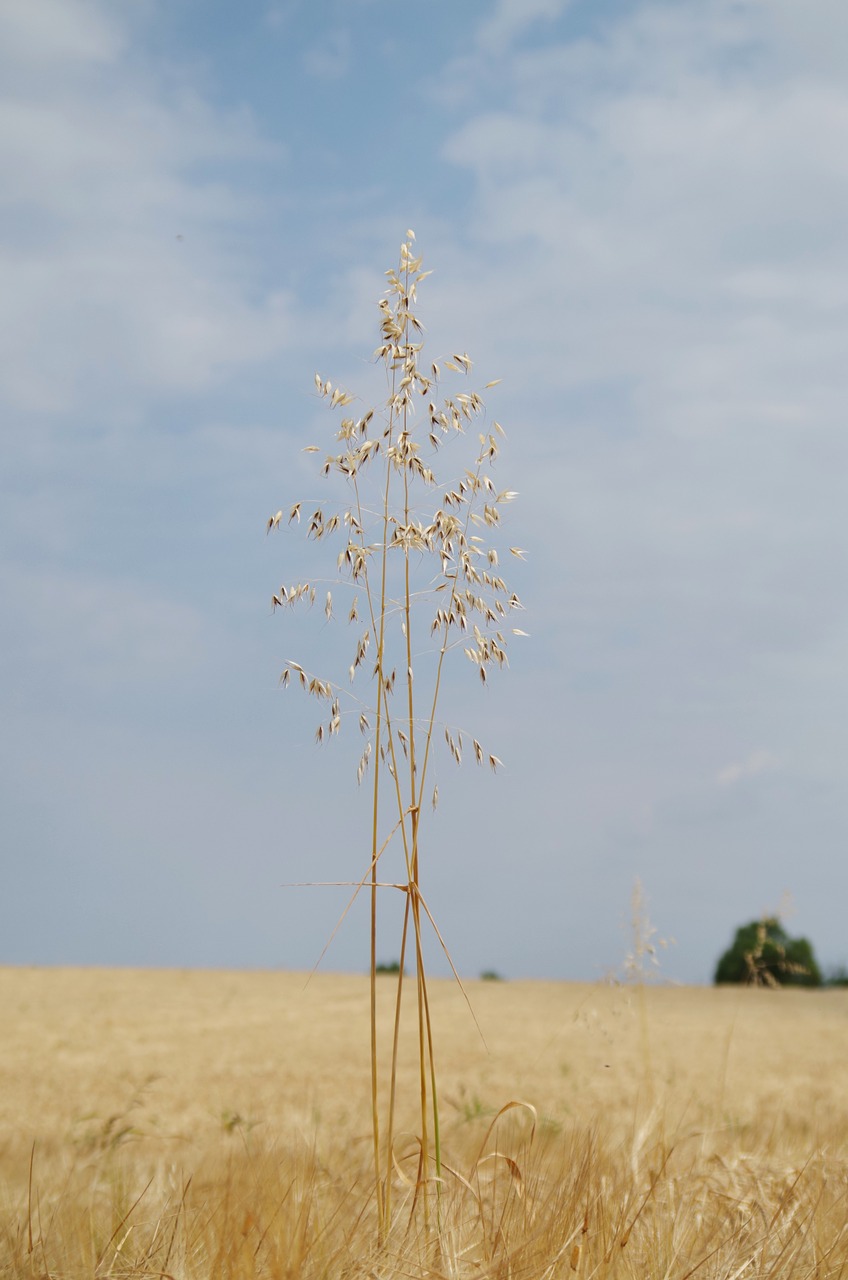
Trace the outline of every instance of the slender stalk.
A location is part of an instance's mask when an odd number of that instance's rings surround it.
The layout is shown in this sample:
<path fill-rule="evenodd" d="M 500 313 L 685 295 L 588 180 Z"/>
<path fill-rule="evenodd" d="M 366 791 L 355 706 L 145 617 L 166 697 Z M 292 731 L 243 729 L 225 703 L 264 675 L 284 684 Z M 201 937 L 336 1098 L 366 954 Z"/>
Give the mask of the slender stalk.
<path fill-rule="evenodd" d="M 335 530 L 349 530 L 337 565 L 353 586 L 364 584 L 370 625 L 359 640 L 350 674 L 352 681 L 374 642 L 375 722 L 362 711 L 359 725 L 369 737 L 356 776 L 362 782 L 374 747 L 371 799 L 371 858 L 354 892 L 369 884 L 370 1090 L 375 1197 L 380 1245 L 387 1242 L 392 1224 L 395 1125 L 399 1102 L 400 1042 L 406 956 L 414 951 L 416 971 L 417 1040 L 420 1123 L 418 1173 L 411 1215 L 422 1198 L 424 1229 L 430 1227 L 432 1170 L 435 1165 L 437 1228 L 440 1232 L 442 1159 L 435 1044 L 425 961 L 424 925 L 432 927 L 458 981 L 458 975 L 422 892 L 421 806 L 431 760 L 445 660 L 453 638 L 468 637 L 466 651 L 485 683 L 487 667 L 507 661 L 501 620 L 518 604 L 499 575 L 497 550 L 470 529 L 471 522 L 492 529 L 500 523 L 499 504 L 516 495 L 498 492 L 481 467 L 497 457 L 496 437 L 481 435 L 475 470 L 459 471 L 428 523 L 416 511 L 417 486 L 434 487 L 437 479 L 421 456 L 421 442 L 413 433 L 416 396 L 430 397 L 426 411 L 434 454 L 445 440 L 461 434 L 485 406 L 477 393 L 465 391 L 435 403 L 441 373 L 434 363 L 431 377 L 419 367 L 421 326 L 413 313 L 417 286 L 426 275 L 412 249 L 412 232 L 402 244 L 397 270 L 388 271 L 389 289 L 380 303 L 382 342 L 376 354 L 385 366 L 388 395 L 380 431 L 371 435 L 372 409 L 357 420 L 343 417 L 336 435 L 341 451 L 326 458 L 321 471 L 340 473 L 354 493 L 353 509 L 326 518 L 320 507 L 309 518 L 307 536 L 317 542 Z M 377 997 L 378 889 L 391 886 L 404 893 L 400 969 L 395 1002 L 385 1132 L 382 1125 Z M 438 635 L 438 654 L 431 685 L 416 693 L 414 628 L 416 607 L 430 595 L 439 605 L 429 633 Z M 288 662 L 283 683 L 292 676 L 312 696 L 331 703 L 329 723 L 319 724 L 316 734 L 319 743 L 341 732 L 343 693 L 339 685 L 308 674 L 298 663 Z M 385 460 L 380 502 L 364 503 L 360 478 L 382 451 Z M 315 603 L 317 583 L 281 587 L 274 607 Z M 399 833 L 405 876 L 379 874 L 378 862 Z M 335 409 L 351 404 L 356 397 L 316 375 L 317 392 Z M 433 555 L 442 567 L 436 579 L 418 587 L 418 559 Z M 392 708 L 396 669 L 406 665 L 406 706 Z M 455 374 L 470 372 L 468 355 L 445 357 L 446 367 Z M 462 758 L 462 734 L 455 744 L 446 726 L 447 745 L 458 764 Z M 381 844 L 381 823 L 396 806 L 396 822 Z M 399 615 L 405 640 L 401 648 L 393 631 Z M 416 707 L 423 699 L 428 715 L 416 725 Z M 301 521 L 301 503 L 292 506 L 288 522 Z M 327 593 L 325 611 L 328 621 L 334 616 L 331 592 Z M 481 745 L 472 739 L 477 764 L 486 759 Z M 282 510 L 269 520 L 268 529 L 280 527 Z M 358 617 L 355 598 L 348 618 Z M 384 770 L 392 777 L 387 794 Z M 488 755 L 493 770 L 501 762 Z"/>
<path fill-rule="evenodd" d="M 391 1222 L 391 1183 L 393 1160 L 392 1146 L 393 1142 L 396 1095 L 398 1055 L 402 997 L 408 932 L 410 898 L 407 892 L 404 910 L 395 1014 L 393 1032 L 387 1131 L 387 1174 L 385 1200 L 387 1227 Z"/>
<path fill-rule="evenodd" d="M 382 1243 L 390 1225 L 384 1201 L 380 1146 L 376 981 L 377 949 L 377 898 L 380 768 L 382 743 L 383 713 L 385 702 L 384 650 L 385 642 L 385 607 L 388 549 L 389 509 L 392 465 L 387 461 L 383 505 L 379 628 L 376 669 L 378 690 L 375 735 L 375 761 L 373 773 L 372 840 L 370 907 L 370 1036 L 372 1127 L 374 1163 L 379 1235 Z M 371 615 L 372 629 L 376 629 L 366 562 L 366 588 Z M 361 508 L 357 486 L 357 505 L 361 517 Z M 391 735 L 391 724 L 387 728 Z"/>
<path fill-rule="evenodd" d="M 421 1121 L 421 1143 L 418 1181 L 424 1188 L 425 1227 L 429 1217 L 429 1198 L 427 1192 L 429 1173 L 428 1061 L 432 1056 L 432 1030 L 429 1019 L 420 908 L 418 896 L 420 883 L 419 832 L 420 809 L 416 802 L 416 771 L 415 750 L 416 738 L 412 644 L 412 598 L 410 582 L 410 555 L 408 538 L 403 544 L 404 562 L 404 627 L 407 667 L 408 749 L 411 837 L 412 858 L 409 891 L 412 904 L 417 975 L 419 1066 Z M 410 344 L 408 302 L 403 317 L 403 348 L 406 352 L 405 373 L 410 376 L 414 355 Z M 410 472 L 407 460 L 402 457 L 404 484 L 404 529 L 410 526 Z M 411 449 L 408 408 L 404 401 L 401 432 L 406 448 Z M 404 271 L 405 303 L 409 295 L 409 261 L 407 257 Z M 435 1086 L 435 1077 L 431 1072 L 431 1080 Z"/>
<path fill-rule="evenodd" d="M 376 1003 L 377 923 L 377 833 L 379 790 L 379 771 L 375 766 L 374 773 L 373 800 L 372 857 L 370 903 L 370 1036 L 372 1135 L 379 1236 L 382 1244 L 387 1228 L 387 1209 L 384 1201 L 380 1154 L 378 1075 L 377 1014 Z M 379 719 L 375 737 L 379 745 L 380 733 Z"/>
<path fill-rule="evenodd" d="M 408 874 L 410 863 L 405 826 L 406 809 L 400 789 L 400 780 L 386 686 L 384 662 L 386 617 L 388 609 L 387 588 L 390 512 L 389 504 L 392 461 L 387 459 L 382 522 L 381 571 L 379 605 L 379 633 L 377 666 L 378 684 L 378 707 L 374 777 L 374 802 L 372 816 L 371 949 L 371 1047 L 372 1121 L 379 1223 L 381 1239 L 385 1238 L 391 1224 L 391 1149 L 393 1141 L 393 1114 L 390 1115 L 387 1143 L 387 1176 L 384 1188 L 379 1153 L 378 1062 L 376 1024 L 376 902 L 377 880 L 376 853 L 378 834 L 378 791 L 382 765 L 380 728 L 385 725 L 391 760 Z M 395 1082 L 403 976 L 403 961 L 401 961 L 397 1003 L 393 1033 L 392 1090 Z M 398 372 L 392 368 L 390 383 L 390 404 L 394 406 Z M 367 572 L 366 587 L 373 628 L 377 629 Z M 387 435 L 393 442 L 395 417 L 393 406 L 390 412 Z M 405 506 L 408 510 L 408 481 L 404 473 Z M 407 619 L 409 615 L 408 558 L 407 552 Z M 407 918 L 405 914 L 403 939 L 405 952 Z"/>

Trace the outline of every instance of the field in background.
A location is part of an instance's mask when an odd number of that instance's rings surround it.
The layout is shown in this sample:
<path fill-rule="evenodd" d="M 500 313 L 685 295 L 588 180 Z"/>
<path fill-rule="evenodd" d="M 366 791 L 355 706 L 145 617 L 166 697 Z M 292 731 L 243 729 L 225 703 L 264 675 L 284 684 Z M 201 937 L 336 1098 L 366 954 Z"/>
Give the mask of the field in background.
<path fill-rule="evenodd" d="M 624 987 L 528 982 L 467 984 L 479 1032 L 456 985 L 433 981 L 431 992 L 441 1086 L 445 1180 L 439 1248 L 399 1225 L 387 1248 L 376 1254 L 370 1184 L 368 986 L 366 977 L 300 974 L 0 969 L 0 1276 L 84 1277 L 375 1276 L 584 1276 L 848 1277 L 848 992 Z M 404 1178 L 414 1172 L 415 1062 L 402 1064 L 409 1110 L 397 1150 L 399 1195 L 412 1193 Z M 381 1015 L 386 1035 L 391 1024 L 394 981 L 386 977 Z M 536 1109 L 513 1108 L 486 1134 L 498 1109 L 516 1099 Z"/>

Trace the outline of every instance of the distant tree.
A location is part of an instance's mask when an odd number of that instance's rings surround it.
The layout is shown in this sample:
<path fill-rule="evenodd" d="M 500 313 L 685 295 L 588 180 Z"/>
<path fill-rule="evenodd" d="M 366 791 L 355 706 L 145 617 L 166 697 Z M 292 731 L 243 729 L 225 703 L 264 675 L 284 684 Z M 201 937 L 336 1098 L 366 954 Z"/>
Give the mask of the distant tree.
<path fill-rule="evenodd" d="M 782 986 L 800 986 L 817 987 L 822 985 L 822 976 L 810 943 L 806 938 L 791 939 L 776 916 L 759 919 L 738 928 L 732 946 L 719 958 L 714 979 L 716 984 L 734 983 L 775 987 Z"/>
<path fill-rule="evenodd" d="M 844 964 L 839 966 L 831 967 L 824 976 L 824 985 L 831 987 L 848 987 L 848 968 Z"/>

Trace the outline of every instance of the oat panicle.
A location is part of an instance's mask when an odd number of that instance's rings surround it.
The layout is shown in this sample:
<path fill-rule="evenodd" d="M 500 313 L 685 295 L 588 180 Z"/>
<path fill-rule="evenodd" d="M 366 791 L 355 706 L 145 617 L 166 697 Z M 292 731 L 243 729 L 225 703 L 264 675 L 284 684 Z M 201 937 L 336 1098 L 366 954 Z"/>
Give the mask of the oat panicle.
<path fill-rule="evenodd" d="M 445 662 L 459 649 L 485 686 L 493 672 L 507 667 L 509 641 L 528 634 L 511 623 L 523 605 L 506 580 L 503 561 L 525 558 L 523 549 L 503 544 L 504 510 L 518 495 L 494 480 L 504 428 L 488 418 L 484 398 L 466 384 L 474 366 L 467 352 L 452 352 L 427 364 L 424 357 L 423 327 L 416 314 L 418 288 L 428 275 L 409 230 L 379 303 L 379 342 L 373 358 L 385 368 L 386 397 L 379 406 L 363 407 L 353 392 L 316 372 L 315 393 L 335 415 L 334 441 L 318 466 L 331 491 L 325 504 L 292 499 L 267 520 L 268 533 L 291 528 L 312 541 L 334 543 L 332 589 L 310 580 L 281 585 L 272 597 L 272 608 L 295 611 L 321 604 L 321 625 L 338 625 L 343 618 L 354 630 L 349 663 L 341 680 L 324 677 L 289 659 L 280 678 L 284 686 L 294 682 L 322 706 L 315 737 L 322 745 L 354 723 L 366 739 L 356 767 L 357 782 L 370 788 L 370 851 L 352 885 L 355 895 L 368 885 L 371 896 L 371 984 L 372 1114 L 376 1194 L 381 1236 L 391 1226 L 398 1044 L 406 959 L 414 963 L 421 1107 L 415 1204 L 420 1203 L 426 1219 L 442 1174 L 435 1052 L 422 947 L 424 926 L 429 925 L 451 961 L 422 892 L 421 817 L 427 800 L 435 810 L 440 792 L 434 776 L 439 743 L 458 766 L 467 741 L 476 763 L 498 771 L 503 761 L 475 738 L 443 720 L 440 707 Z M 402 896 L 396 1018 L 385 1107 L 379 1096 L 376 1000 L 378 889 L 388 884 Z M 401 869 L 385 875 L 380 862 L 397 855 Z"/>

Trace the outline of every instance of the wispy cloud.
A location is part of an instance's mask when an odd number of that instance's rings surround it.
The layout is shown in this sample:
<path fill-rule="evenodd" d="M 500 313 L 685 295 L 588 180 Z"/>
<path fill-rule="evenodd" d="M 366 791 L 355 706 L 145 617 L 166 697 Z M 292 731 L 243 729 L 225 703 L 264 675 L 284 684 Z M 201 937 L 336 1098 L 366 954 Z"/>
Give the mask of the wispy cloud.
<path fill-rule="evenodd" d="M 0 578 L 5 589 L 4 694 L 34 761 L 4 795 L 23 851 L 55 848 L 33 820 L 45 785 L 38 758 L 66 692 L 64 737 L 95 703 L 102 722 L 72 780 L 81 846 L 97 848 L 88 815 L 110 827 L 101 780 L 113 741 L 133 746 L 132 776 L 151 777 L 150 809 L 192 829 L 179 770 L 202 726 L 210 779 L 274 775 L 262 797 L 237 780 L 226 793 L 234 830 L 255 813 L 283 811 L 291 856 L 314 841 L 304 795 L 313 777 L 294 705 L 268 707 L 279 671 L 281 624 L 266 613 L 270 591 L 293 571 L 288 549 L 262 535 L 266 515 L 318 486 L 296 446 L 324 442 L 332 428 L 309 401 L 313 368 L 368 394 L 384 394 L 369 360 L 383 269 L 410 222 L 433 275 L 421 289 L 429 352 L 469 350 L 483 381 L 503 377 L 487 403 L 508 431 L 499 469 L 520 495 L 507 535 L 530 551 L 517 586 L 529 609 L 531 640 L 515 650 L 508 689 L 470 704 L 469 718 L 511 768 L 485 802 L 506 884 L 516 846 L 525 851 L 527 888 L 546 883 L 545 903 L 520 903 L 488 876 L 484 924 L 533 912 L 533 937 L 510 935 L 507 969 L 582 973 L 610 915 L 610 887 L 642 874 L 680 943 L 675 956 L 687 976 L 703 975 L 727 926 L 726 869 L 751 910 L 793 876 L 812 822 L 822 868 L 844 835 L 848 526 L 844 508 L 848 228 L 848 8 L 839 1 L 637 0 L 624 4 L 529 0 L 431 8 L 420 66 L 386 43 L 384 6 L 364 2 L 323 34 L 314 6 L 279 1 L 243 13 L 219 6 L 190 31 L 184 6 L 114 5 L 102 0 L 11 0 L 0 8 L 0 406 L 5 455 Z M 433 895 L 445 886 L 445 925 L 470 948 L 490 945 L 452 913 L 457 873 L 479 881 L 473 850 L 464 871 L 433 865 Z M 804 891 L 836 937 L 841 924 L 823 874 Z M 145 765 L 144 714 L 178 771 Z M 453 836 L 474 850 L 475 827 L 444 787 Z M 204 866 L 233 857 L 215 822 L 201 837 Z M 329 859 L 348 847 L 347 827 L 321 836 Z M 409 130 L 385 106 L 404 97 L 415 103 Z M 581 920 L 562 930 L 562 903 L 579 899 Z M 781 787 L 745 785 L 779 771 Z M 275 816 L 265 848 L 280 856 Z"/>
<path fill-rule="evenodd" d="M 304 55 L 304 65 L 309 73 L 319 79 L 326 80 L 337 80 L 345 76 L 351 68 L 352 44 L 349 31 L 342 27 L 337 27 L 322 34 L 321 42 L 311 47 Z"/>
<path fill-rule="evenodd" d="M 533 387 L 533 414 L 559 426 L 542 433 L 532 486 L 549 511 L 558 487 L 568 538 L 585 570 L 586 588 L 605 610 L 631 611 L 634 597 L 676 600 L 671 628 L 686 627 L 689 662 L 712 661 L 704 640 L 725 651 L 727 638 L 764 650 L 807 643 L 836 622 L 844 606 L 819 584 L 839 572 L 833 530 L 844 525 L 844 505 L 822 456 L 847 457 L 841 409 L 848 387 L 842 352 L 848 342 L 848 312 L 833 289 L 848 267 L 848 164 L 840 139 L 848 125 L 848 84 L 820 83 L 809 66 L 787 61 L 784 31 L 774 29 L 763 6 L 636 5 L 589 37 L 548 39 L 545 47 L 520 50 L 505 72 L 497 111 L 483 89 L 446 145 L 445 156 L 474 178 L 476 247 L 459 258 L 449 305 L 475 320 L 494 366 L 518 365 Z M 483 57 L 469 82 L 487 84 Z M 836 25 L 848 34 L 848 11 Z"/>
<path fill-rule="evenodd" d="M 107 414 L 128 396 L 169 391 L 195 391 L 213 383 L 220 370 L 261 361 L 287 341 L 293 332 L 289 300 L 281 294 L 258 297 L 223 228 L 241 223 L 246 233 L 257 211 L 250 199 L 225 172 L 233 163 L 262 165 L 274 154 L 246 112 L 218 112 L 192 91 L 128 55 L 125 29 L 98 5 L 58 5 L 55 26 L 30 7 L 13 4 L 0 20 L 12 38 L 1 57 L 4 89 L 0 95 L 0 164 L 4 173 L 4 249 L 0 262 L 0 383 L 6 407 L 60 414 L 86 403 Z"/>
<path fill-rule="evenodd" d="M 0 45 L 9 61 L 18 66 L 20 74 L 25 75 L 28 68 L 50 68 L 52 73 L 58 65 L 64 75 L 78 68 L 113 61 L 120 53 L 125 43 L 122 25 L 105 7 L 91 0 L 44 0 L 36 7 L 24 0 L 7 0 L 0 13 Z"/>
<path fill-rule="evenodd" d="M 726 787 L 733 786 L 744 780 L 757 777 L 774 771 L 779 768 L 779 759 L 769 751 L 761 749 L 752 752 L 742 760 L 728 764 L 719 770 L 716 775 L 716 781 L 719 786 Z"/>
<path fill-rule="evenodd" d="M 549 22 L 557 18 L 574 0 L 497 0 L 492 13 L 479 27 L 477 35 L 479 46 L 489 52 L 502 53 L 528 28 L 538 23 Z"/>

